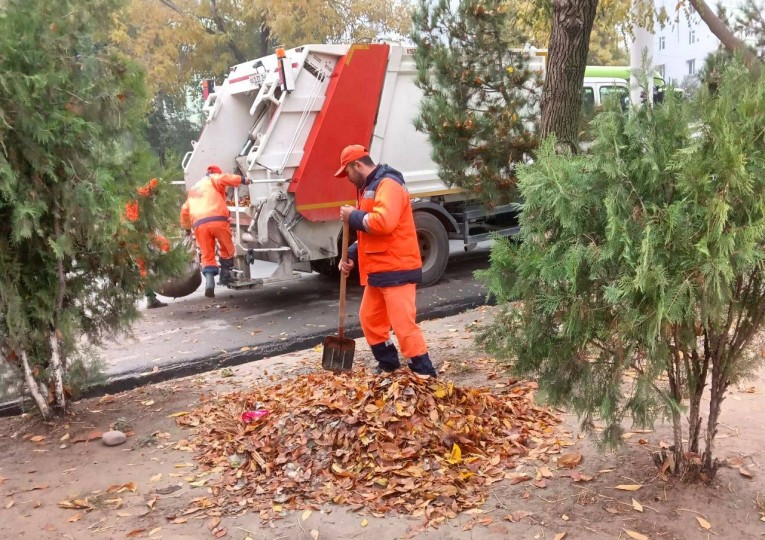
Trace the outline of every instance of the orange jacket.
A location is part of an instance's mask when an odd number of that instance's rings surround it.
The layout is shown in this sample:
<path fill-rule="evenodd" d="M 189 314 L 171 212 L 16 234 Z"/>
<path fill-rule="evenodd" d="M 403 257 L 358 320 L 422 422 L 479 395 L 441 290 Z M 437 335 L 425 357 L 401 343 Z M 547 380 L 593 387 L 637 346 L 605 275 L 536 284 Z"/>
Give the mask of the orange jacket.
<path fill-rule="evenodd" d="M 422 279 L 422 264 L 409 194 L 404 186 L 403 176 L 397 171 L 385 165 L 380 165 L 370 175 L 364 187 L 359 193 L 358 210 L 353 211 L 349 220 L 350 227 L 357 231 L 358 243 L 354 248 L 358 251 L 358 263 L 362 285 L 381 287 L 395 286 L 410 283 L 419 283 Z"/>
<path fill-rule="evenodd" d="M 186 229 L 195 228 L 201 224 L 213 221 L 229 221 L 229 211 L 226 205 L 225 190 L 227 186 L 239 187 L 243 180 L 241 176 L 232 174 L 211 174 L 204 177 L 188 190 L 187 199 L 182 207 L 180 215 L 181 226 Z"/>

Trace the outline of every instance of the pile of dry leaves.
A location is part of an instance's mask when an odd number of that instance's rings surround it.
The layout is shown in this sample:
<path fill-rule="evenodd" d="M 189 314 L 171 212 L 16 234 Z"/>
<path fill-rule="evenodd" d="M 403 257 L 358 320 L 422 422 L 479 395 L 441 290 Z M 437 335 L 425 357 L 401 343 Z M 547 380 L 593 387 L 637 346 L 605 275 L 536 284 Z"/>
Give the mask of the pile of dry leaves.
<path fill-rule="evenodd" d="M 249 509 L 259 511 L 263 520 L 277 517 L 288 509 L 315 508 L 330 501 L 381 515 L 391 510 L 423 517 L 433 524 L 484 503 L 488 486 L 500 480 L 519 476 L 512 471 L 522 457 L 544 453 L 554 445 L 557 417 L 533 403 L 534 382 L 512 380 L 497 390 L 461 388 L 449 383 L 420 378 L 403 370 L 389 377 L 374 376 L 362 370 L 344 375 L 322 372 L 304 375 L 273 386 L 207 399 L 198 410 L 177 419 L 181 425 L 197 428 L 195 443 L 200 452 L 196 457 L 204 469 L 221 472 L 219 479 L 209 482 L 213 495 L 195 500 L 196 507 L 234 513 Z M 242 414 L 261 407 L 270 413 L 245 425 Z"/>

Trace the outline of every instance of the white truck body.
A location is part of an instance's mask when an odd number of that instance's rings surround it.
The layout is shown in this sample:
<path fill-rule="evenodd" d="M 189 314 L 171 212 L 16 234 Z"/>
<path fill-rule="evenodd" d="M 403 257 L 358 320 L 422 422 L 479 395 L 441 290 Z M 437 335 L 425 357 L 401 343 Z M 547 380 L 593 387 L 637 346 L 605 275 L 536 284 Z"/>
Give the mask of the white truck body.
<path fill-rule="evenodd" d="M 474 235 L 470 225 L 483 221 L 487 213 L 477 205 L 465 206 L 466 194 L 457 188 L 450 188 L 439 179 L 426 134 L 415 131 L 413 121 L 419 112 L 421 92 L 415 84 L 416 70 L 412 48 L 396 45 L 378 44 L 370 45 L 306 45 L 234 66 L 225 81 L 208 96 L 203 107 L 207 118 L 199 139 L 183 160 L 186 187 L 190 187 L 205 175 L 208 165 L 216 164 L 225 171 L 245 174 L 253 184 L 238 189 L 230 209 L 237 254 L 235 288 L 254 286 L 266 281 L 297 278 L 296 270 L 330 270 L 338 253 L 339 206 L 355 203 L 355 192 L 347 180 L 333 178 L 342 148 L 348 144 L 366 144 L 375 163 L 387 163 L 402 172 L 413 202 L 420 240 L 426 285 L 440 278 L 448 256 L 448 238 L 460 238 L 469 246 L 488 237 L 490 231 L 511 235 L 516 229 L 499 225 Z M 249 263 L 258 259 L 278 263 L 278 268 L 270 278 L 254 280 L 249 275 Z M 544 54 L 528 51 L 533 65 L 544 71 Z M 509 209 L 502 206 L 491 214 L 499 215 Z"/>

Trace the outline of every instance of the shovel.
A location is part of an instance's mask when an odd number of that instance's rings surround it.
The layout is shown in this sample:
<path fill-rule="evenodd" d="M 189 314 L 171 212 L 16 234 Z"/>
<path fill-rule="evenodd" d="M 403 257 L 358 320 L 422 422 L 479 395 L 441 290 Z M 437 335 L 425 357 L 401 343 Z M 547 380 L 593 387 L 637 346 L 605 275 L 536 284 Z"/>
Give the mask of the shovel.
<path fill-rule="evenodd" d="M 337 336 L 326 336 L 323 343 L 323 348 L 322 365 L 323 369 L 338 372 L 351 371 L 355 348 L 355 341 L 352 339 L 344 338 L 344 327 L 346 311 L 346 284 L 347 276 L 341 271 L 338 332 Z M 347 261 L 348 257 L 349 231 L 349 225 L 347 221 L 343 221 L 342 256 L 342 261 Z"/>

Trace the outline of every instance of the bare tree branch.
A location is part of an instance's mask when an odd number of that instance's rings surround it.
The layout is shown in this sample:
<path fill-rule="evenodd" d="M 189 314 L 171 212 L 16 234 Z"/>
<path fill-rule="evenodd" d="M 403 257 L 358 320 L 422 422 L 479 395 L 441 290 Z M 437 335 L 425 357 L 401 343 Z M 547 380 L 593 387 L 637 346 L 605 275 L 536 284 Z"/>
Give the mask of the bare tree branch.
<path fill-rule="evenodd" d="M 710 30 L 730 52 L 734 53 L 741 52 L 746 65 L 755 75 L 759 75 L 762 65 L 755 52 L 734 34 L 728 27 L 714 12 L 707 4 L 704 0 L 689 0 L 690 3 L 698 13 L 702 20 L 706 23 Z"/>

